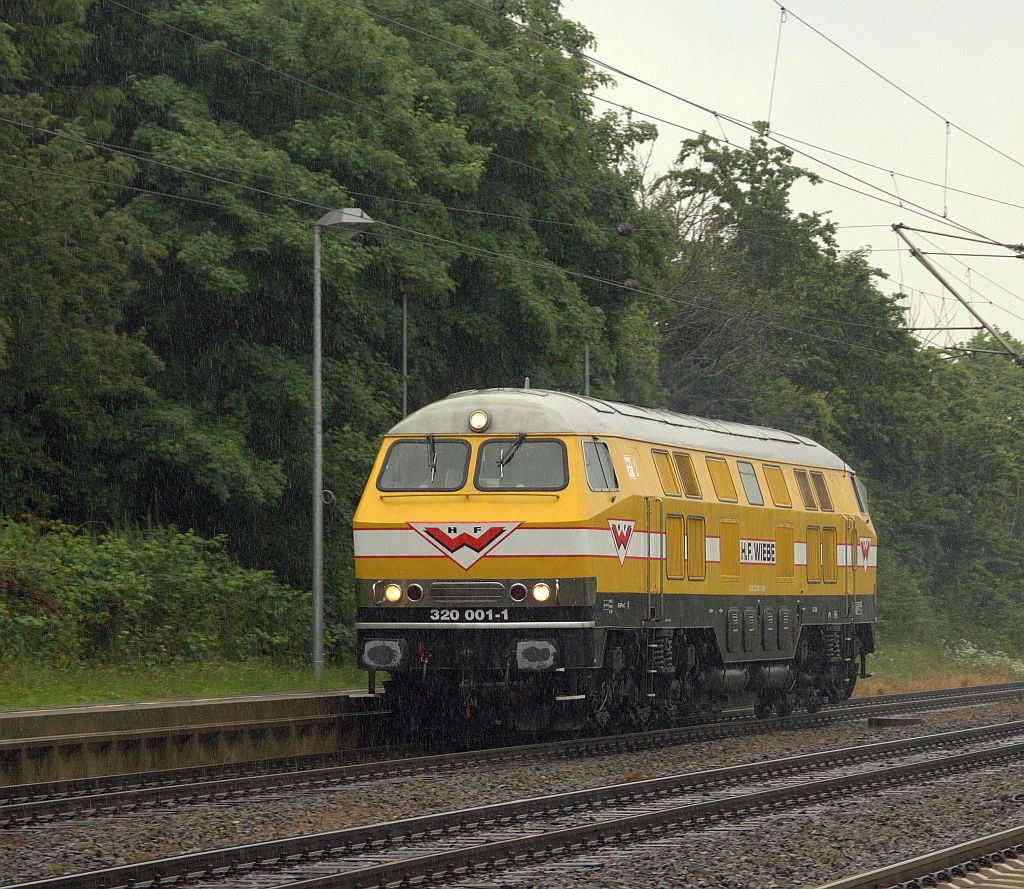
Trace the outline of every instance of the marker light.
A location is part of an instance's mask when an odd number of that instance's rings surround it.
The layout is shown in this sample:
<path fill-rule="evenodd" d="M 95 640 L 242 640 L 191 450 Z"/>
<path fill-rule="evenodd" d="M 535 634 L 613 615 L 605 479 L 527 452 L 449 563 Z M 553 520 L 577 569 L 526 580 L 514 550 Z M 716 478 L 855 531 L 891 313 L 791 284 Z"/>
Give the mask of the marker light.
<path fill-rule="evenodd" d="M 395 583 L 388 583 L 384 590 L 384 596 L 387 601 L 393 603 L 397 603 L 402 597 L 402 590 L 401 586 Z"/>
<path fill-rule="evenodd" d="M 408 597 L 410 601 L 417 602 L 422 598 L 423 592 L 423 587 L 419 584 L 414 583 L 409 585 L 406 591 Z"/>
<path fill-rule="evenodd" d="M 469 427 L 475 432 L 482 432 L 486 430 L 490 422 L 490 417 L 484 410 L 474 410 L 469 416 Z"/>
<path fill-rule="evenodd" d="M 545 602 L 550 598 L 551 592 L 550 586 L 546 583 L 541 582 L 535 584 L 532 589 L 532 593 L 533 597 L 536 601 L 541 603 Z"/>
<path fill-rule="evenodd" d="M 517 582 L 512 584 L 510 588 L 510 595 L 513 600 L 519 602 L 523 601 L 526 598 L 528 590 L 525 584 Z"/>

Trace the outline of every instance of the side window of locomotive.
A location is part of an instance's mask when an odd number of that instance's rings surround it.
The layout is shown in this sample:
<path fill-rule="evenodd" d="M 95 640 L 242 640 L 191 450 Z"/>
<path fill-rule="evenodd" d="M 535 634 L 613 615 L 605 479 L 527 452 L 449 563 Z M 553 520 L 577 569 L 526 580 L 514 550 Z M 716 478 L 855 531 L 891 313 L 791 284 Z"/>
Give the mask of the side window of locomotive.
<path fill-rule="evenodd" d="M 691 457 L 688 453 L 672 452 L 683 490 L 687 498 L 696 499 L 702 499 L 702 494 Z"/>
<path fill-rule="evenodd" d="M 666 494 L 672 496 L 679 497 L 681 493 L 678 481 L 676 478 L 671 459 L 667 451 L 657 450 L 652 450 L 652 454 L 660 481 L 663 489 Z"/>
<path fill-rule="evenodd" d="M 851 479 L 856 500 L 861 513 L 864 515 L 868 515 L 867 498 L 866 491 L 860 481 L 856 476 L 852 476 Z"/>
<path fill-rule="evenodd" d="M 490 440 L 481 445 L 476 467 L 475 484 L 479 490 L 518 490 L 551 491 L 564 489 L 568 483 L 567 454 L 564 442 L 552 439 L 523 439 L 505 438 Z"/>
<path fill-rule="evenodd" d="M 816 471 L 812 471 L 810 475 L 817 498 L 822 510 L 827 511 L 833 511 L 833 505 L 823 473 Z"/>
<path fill-rule="evenodd" d="M 763 496 L 759 485 L 753 465 L 749 462 L 739 461 L 737 465 L 738 470 L 748 503 L 757 506 L 764 506 L 764 501 Z"/>
<path fill-rule="evenodd" d="M 792 500 L 784 474 L 780 466 L 772 464 L 763 464 L 762 468 L 774 505 L 781 508 L 792 508 Z"/>
<path fill-rule="evenodd" d="M 684 516 L 670 513 L 666 518 L 666 575 L 672 579 L 685 579 L 685 533 Z"/>
<path fill-rule="evenodd" d="M 737 502 L 737 495 L 735 486 L 727 461 L 721 458 L 708 456 L 705 460 L 712 479 L 712 483 L 718 499 L 724 502 Z"/>
<path fill-rule="evenodd" d="M 806 552 L 806 559 L 807 581 L 811 583 L 817 583 L 821 581 L 821 536 L 819 527 L 808 527 L 807 531 Z"/>
<path fill-rule="evenodd" d="M 414 491 L 418 490 L 453 491 L 461 489 L 466 482 L 470 449 L 468 443 L 462 440 L 441 439 L 425 440 L 399 440 L 392 444 L 387 453 L 377 481 L 377 488 L 382 491 Z"/>
<path fill-rule="evenodd" d="M 822 537 L 821 549 L 822 553 L 822 578 L 825 583 L 837 583 L 837 530 L 833 527 L 823 527 L 821 531 Z"/>
<path fill-rule="evenodd" d="M 686 523 L 686 559 L 688 576 L 690 580 L 704 580 L 706 575 L 706 556 L 705 521 L 702 516 L 688 516 Z"/>
<path fill-rule="evenodd" d="M 807 472 L 802 469 L 794 469 L 794 475 L 805 509 L 809 511 L 817 511 L 818 507 L 815 501 L 808 478 Z"/>
<path fill-rule="evenodd" d="M 582 444 L 587 478 L 590 489 L 597 492 L 618 490 L 618 484 L 609 450 L 607 445 L 604 441 L 586 440 Z"/>

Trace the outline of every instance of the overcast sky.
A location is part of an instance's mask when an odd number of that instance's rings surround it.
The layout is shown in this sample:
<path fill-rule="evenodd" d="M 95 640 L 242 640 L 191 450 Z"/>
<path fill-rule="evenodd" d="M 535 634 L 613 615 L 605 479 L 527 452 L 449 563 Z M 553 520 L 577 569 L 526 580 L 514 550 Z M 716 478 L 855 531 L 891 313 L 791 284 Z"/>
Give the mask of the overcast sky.
<path fill-rule="evenodd" d="M 810 148 L 805 150 L 847 172 L 943 214 L 945 175 L 948 218 L 999 241 L 1024 242 L 1024 8 L 1016 2 L 944 0 L 796 0 L 784 6 L 940 114 L 938 118 L 823 39 L 790 14 L 783 25 L 771 117 L 772 131 L 875 164 L 881 171 Z M 596 37 L 595 57 L 700 104 L 746 121 L 767 119 L 780 22 L 780 7 L 770 0 L 564 0 L 563 14 L 584 24 Z M 844 228 L 839 233 L 841 248 L 872 247 L 872 262 L 891 276 L 881 289 L 897 291 L 900 277 L 913 295 L 904 303 L 915 326 L 975 324 L 973 320 L 907 252 L 898 253 L 892 222 L 945 231 L 942 222 L 825 183 L 796 191 L 793 205 L 800 210 L 831 211 L 831 219 Z M 992 323 L 1024 340 L 1024 261 L 1011 258 L 934 257 L 943 267 L 960 279 L 965 296 L 972 292 L 979 311 Z M 633 108 L 721 137 L 723 132 L 715 117 L 620 76 L 617 88 L 601 93 Z M 653 160 L 661 170 L 670 165 L 686 132 L 661 123 Z M 984 245 L 929 236 L 943 251 L 1009 254 Z M 799 154 L 793 162 L 861 190 L 866 187 Z M 973 332 L 919 334 L 940 344 L 960 342 Z M 724 132 L 733 143 L 748 145 L 749 132 L 725 122 Z M 954 192 L 954 188 L 1021 205 L 1015 208 Z M 979 144 L 958 127 L 998 148 L 1013 160 Z M 948 175 L 945 120 L 954 125 L 948 140 Z M 924 251 L 936 249 L 911 233 Z M 939 183 L 924 185 L 899 174 Z"/>

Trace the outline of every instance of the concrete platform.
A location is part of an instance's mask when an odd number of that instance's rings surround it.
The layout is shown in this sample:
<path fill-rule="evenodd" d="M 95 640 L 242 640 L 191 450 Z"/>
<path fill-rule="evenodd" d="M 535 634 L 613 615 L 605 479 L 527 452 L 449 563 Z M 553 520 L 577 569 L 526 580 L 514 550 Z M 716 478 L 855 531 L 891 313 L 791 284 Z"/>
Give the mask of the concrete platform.
<path fill-rule="evenodd" d="M 88 705 L 38 709 L 0 711 L 0 786 L 210 765 L 334 753 L 361 746 L 366 724 L 383 711 L 382 695 L 369 696 L 365 690 L 341 690 L 330 692 L 306 692 Z"/>

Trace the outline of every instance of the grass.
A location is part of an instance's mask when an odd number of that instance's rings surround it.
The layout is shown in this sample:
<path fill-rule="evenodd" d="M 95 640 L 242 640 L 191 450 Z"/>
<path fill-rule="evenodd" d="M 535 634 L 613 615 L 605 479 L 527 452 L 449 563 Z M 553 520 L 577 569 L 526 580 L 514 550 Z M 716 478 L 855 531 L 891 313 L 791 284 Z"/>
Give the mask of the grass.
<path fill-rule="evenodd" d="M 351 666 L 326 666 L 322 682 L 313 681 L 310 668 L 276 666 L 263 662 L 225 663 L 185 663 L 156 666 L 113 666 L 79 665 L 61 667 L 28 661 L 0 665 L 0 708 L 30 708 L 71 705 L 252 694 L 264 692 L 287 692 L 365 687 L 365 674 Z"/>
<path fill-rule="evenodd" d="M 868 670 L 873 674 L 871 678 L 859 682 L 855 693 L 856 697 L 952 687 L 962 687 L 992 683 L 1015 681 L 1021 679 L 1021 664 L 1004 655 L 986 653 L 962 643 L 951 650 L 942 643 L 936 642 L 936 647 L 926 649 L 909 642 L 879 644 L 879 652 L 868 657 Z"/>
<path fill-rule="evenodd" d="M 308 668 L 275 666 L 264 662 L 226 663 L 186 663 L 158 666 L 110 666 L 80 665 L 61 667 L 28 661 L 0 666 L 0 708 L 24 708 L 117 702 L 364 687 L 366 674 L 348 665 L 326 667 L 323 681 L 315 683 Z M 894 642 L 880 645 L 880 651 L 868 659 L 872 678 L 858 682 L 857 697 L 1010 681 L 1024 677 L 1024 664 L 1004 655 L 987 653 L 961 642 L 953 651 L 944 646 L 926 649 L 909 643 Z"/>

